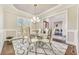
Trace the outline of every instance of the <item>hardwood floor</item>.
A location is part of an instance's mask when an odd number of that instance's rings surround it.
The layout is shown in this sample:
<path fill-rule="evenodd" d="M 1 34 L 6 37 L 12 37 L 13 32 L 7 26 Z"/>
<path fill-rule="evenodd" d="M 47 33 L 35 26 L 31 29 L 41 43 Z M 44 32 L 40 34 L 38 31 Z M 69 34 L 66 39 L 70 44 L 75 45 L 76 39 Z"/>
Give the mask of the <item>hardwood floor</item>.
<path fill-rule="evenodd" d="M 65 55 L 77 55 L 76 46 L 72 45 L 69 45 L 66 51 Z"/>
<path fill-rule="evenodd" d="M 2 51 L 1 55 L 15 55 L 15 53 L 12 42 L 10 42 L 10 44 L 7 44 L 8 42 L 5 41 Z M 76 55 L 77 54 L 76 51 L 76 47 L 72 45 L 69 45 L 65 53 L 65 55 Z"/>
<path fill-rule="evenodd" d="M 1 54 L 2 55 L 15 55 L 15 53 L 12 42 L 9 43 L 9 45 L 7 41 L 5 41 L 4 44 Z"/>

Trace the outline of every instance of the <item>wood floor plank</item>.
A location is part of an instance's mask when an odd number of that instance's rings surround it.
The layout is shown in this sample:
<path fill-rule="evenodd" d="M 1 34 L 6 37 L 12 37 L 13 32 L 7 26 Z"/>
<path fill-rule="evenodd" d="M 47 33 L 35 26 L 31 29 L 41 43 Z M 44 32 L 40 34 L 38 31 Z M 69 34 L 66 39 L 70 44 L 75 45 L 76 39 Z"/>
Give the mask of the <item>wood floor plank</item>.
<path fill-rule="evenodd" d="M 15 53 L 12 42 L 11 41 L 9 45 L 7 41 L 5 41 L 4 44 L 1 54 L 2 55 L 15 55 Z"/>
<path fill-rule="evenodd" d="M 69 45 L 66 51 L 65 55 L 77 55 L 76 46 L 72 45 Z"/>

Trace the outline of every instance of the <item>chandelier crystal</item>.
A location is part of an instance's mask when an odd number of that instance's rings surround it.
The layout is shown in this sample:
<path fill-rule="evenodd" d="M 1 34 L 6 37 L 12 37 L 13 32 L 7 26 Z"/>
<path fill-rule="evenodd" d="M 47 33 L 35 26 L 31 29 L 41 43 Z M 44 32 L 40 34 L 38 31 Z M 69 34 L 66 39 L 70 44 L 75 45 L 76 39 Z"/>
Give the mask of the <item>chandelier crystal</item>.
<path fill-rule="evenodd" d="M 40 18 L 36 16 L 36 10 L 37 4 L 34 4 L 35 10 L 34 9 L 35 16 L 33 16 L 33 18 L 31 20 L 33 23 L 40 22 Z"/>

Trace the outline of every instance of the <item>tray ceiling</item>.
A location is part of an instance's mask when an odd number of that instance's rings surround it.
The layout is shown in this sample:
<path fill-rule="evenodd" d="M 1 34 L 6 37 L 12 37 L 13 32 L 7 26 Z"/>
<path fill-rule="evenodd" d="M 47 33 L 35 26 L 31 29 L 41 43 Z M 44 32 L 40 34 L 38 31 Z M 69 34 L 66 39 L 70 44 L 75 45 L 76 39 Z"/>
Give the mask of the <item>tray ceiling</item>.
<path fill-rule="evenodd" d="M 29 13 L 34 15 L 35 13 L 36 12 L 36 14 L 39 14 L 48 10 L 49 9 L 54 7 L 58 5 L 56 4 L 38 4 L 36 8 L 36 11 L 35 10 L 34 4 L 14 4 L 14 7 L 18 9 Z"/>

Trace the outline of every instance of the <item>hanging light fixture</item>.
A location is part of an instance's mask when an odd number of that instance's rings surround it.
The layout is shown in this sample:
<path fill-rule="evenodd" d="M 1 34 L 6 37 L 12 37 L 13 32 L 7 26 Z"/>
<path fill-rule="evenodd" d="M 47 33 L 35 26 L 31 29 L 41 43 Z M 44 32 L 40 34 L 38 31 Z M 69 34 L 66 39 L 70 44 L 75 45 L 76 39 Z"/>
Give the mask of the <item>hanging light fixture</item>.
<path fill-rule="evenodd" d="M 33 18 L 30 20 L 34 23 L 41 21 L 40 20 L 40 18 L 36 16 L 36 13 L 37 4 L 34 4 L 35 10 L 34 8 L 34 13 L 35 17 L 34 15 Z"/>

